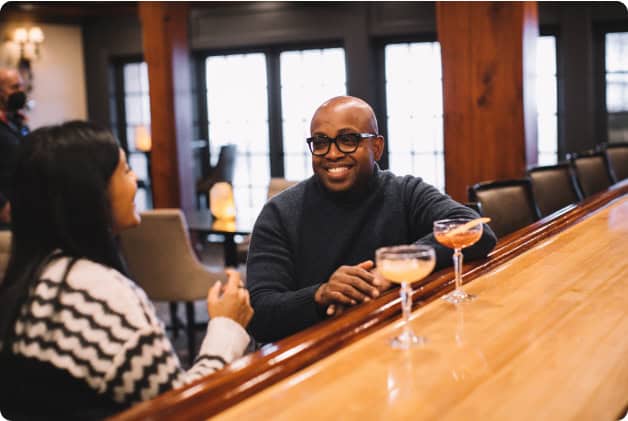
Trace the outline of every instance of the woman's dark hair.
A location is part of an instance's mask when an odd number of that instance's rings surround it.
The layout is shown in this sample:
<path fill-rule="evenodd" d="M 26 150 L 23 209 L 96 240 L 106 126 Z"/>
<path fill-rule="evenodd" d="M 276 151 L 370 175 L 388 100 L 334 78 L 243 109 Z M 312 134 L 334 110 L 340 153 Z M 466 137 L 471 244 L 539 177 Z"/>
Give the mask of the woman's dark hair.
<path fill-rule="evenodd" d="M 111 210 L 107 194 L 108 183 L 119 162 L 119 147 L 112 133 L 89 122 L 73 121 L 60 125 L 43 127 L 29 134 L 22 142 L 13 179 L 13 195 L 11 204 L 12 236 L 11 255 L 4 280 L 0 285 L 0 340 L 4 339 L 12 328 L 20 306 L 37 276 L 42 263 L 54 250 L 60 250 L 67 256 L 90 259 L 126 274 L 125 266 L 120 256 L 112 230 Z"/>

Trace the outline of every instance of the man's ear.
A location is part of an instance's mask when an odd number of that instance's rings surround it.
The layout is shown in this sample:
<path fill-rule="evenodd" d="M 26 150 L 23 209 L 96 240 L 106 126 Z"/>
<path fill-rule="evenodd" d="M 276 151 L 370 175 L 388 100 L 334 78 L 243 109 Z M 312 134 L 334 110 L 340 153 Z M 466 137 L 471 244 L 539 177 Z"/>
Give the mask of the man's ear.
<path fill-rule="evenodd" d="M 378 161 L 380 160 L 383 154 L 384 148 L 384 140 L 383 136 L 380 135 L 372 141 L 372 143 L 374 155 L 375 160 Z"/>

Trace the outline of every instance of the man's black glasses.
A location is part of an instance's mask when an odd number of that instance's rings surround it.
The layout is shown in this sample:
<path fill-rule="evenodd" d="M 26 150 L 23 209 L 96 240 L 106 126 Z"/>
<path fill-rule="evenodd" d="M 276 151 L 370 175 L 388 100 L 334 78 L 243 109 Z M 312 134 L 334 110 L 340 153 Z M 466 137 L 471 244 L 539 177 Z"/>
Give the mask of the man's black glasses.
<path fill-rule="evenodd" d="M 315 156 L 325 156 L 329 151 L 333 142 L 340 152 L 349 154 L 355 152 L 363 139 L 378 137 L 378 135 L 370 133 L 347 133 L 345 134 L 341 134 L 334 138 L 332 138 L 322 135 L 318 135 L 308 138 L 306 141 L 312 154 Z"/>

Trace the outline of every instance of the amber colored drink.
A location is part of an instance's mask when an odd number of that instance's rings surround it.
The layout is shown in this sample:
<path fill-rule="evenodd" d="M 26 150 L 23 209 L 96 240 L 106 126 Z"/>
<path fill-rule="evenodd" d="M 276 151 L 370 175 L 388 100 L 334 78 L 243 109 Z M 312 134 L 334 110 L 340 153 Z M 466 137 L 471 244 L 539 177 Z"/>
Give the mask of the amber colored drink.
<path fill-rule="evenodd" d="M 451 235 L 446 232 L 435 232 L 434 234 L 437 241 L 441 244 L 449 248 L 455 249 L 459 249 L 464 248 L 471 245 L 475 243 L 479 240 L 482 235 L 482 230 L 472 230 Z"/>
<path fill-rule="evenodd" d="M 435 265 L 435 261 L 433 260 L 389 260 L 383 259 L 378 264 L 378 270 L 383 277 L 390 281 L 395 283 L 410 282 L 422 279 L 431 273 Z"/>

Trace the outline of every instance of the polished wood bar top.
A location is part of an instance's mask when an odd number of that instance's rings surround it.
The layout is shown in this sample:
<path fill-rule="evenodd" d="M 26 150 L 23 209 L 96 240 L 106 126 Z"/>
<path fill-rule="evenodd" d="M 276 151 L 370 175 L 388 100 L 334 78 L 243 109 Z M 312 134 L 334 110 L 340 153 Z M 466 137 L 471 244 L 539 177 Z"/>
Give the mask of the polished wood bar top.
<path fill-rule="evenodd" d="M 141 420 L 206 419 L 230 408 L 239 409 L 233 405 L 254 405 L 259 394 L 291 376 L 290 383 L 302 387 L 299 379 L 312 375 L 311 370 L 304 375 L 306 368 L 317 362 L 329 363 L 328 359 L 360 340 L 370 341 L 383 330 L 390 329 L 390 325 L 398 321 L 401 313 L 398 289 L 392 289 L 373 300 L 350 309 L 340 317 L 334 317 L 243 357 L 214 374 L 178 389 L 169 391 L 152 400 L 141 403 L 113 418 L 118 421 Z M 611 204 L 628 198 L 628 180 L 624 180 L 605 191 L 588 198 L 580 203 L 568 206 L 544 218 L 501 239 L 487 259 L 464 263 L 463 283 L 471 283 L 469 288 L 482 288 L 486 281 L 479 282 L 483 276 L 491 277 L 505 270 L 526 271 L 535 279 L 537 274 L 530 272 L 525 263 L 512 269 L 514 259 L 536 250 L 543 250 L 547 241 L 560 242 L 571 237 L 554 237 L 585 222 Z M 454 288 L 453 269 L 444 269 L 413 285 L 413 308 L 418 309 L 427 306 L 432 310 L 417 310 L 415 317 L 422 317 L 423 312 L 442 311 L 438 304 L 429 305 Z M 556 262 L 549 263 L 544 261 L 540 254 L 535 265 L 537 271 L 555 271 Z M 608 234 L 601 225 L 602 231 L 589 238 L 588 246 L 594 246 Z M 478 299 L 478 309 L 491 295 Z M 469 316 L 462 314 L 462 322 L 479 314 L 475 312 Z M 557 387 L 562 384 L 560 379 L 551 379 Z M 294 401 L 282 400 L 282 405 L 289 405 Z M 446 318 L 440 317 L 439 321 L 446 324 Z M 369 405 L 362 402 L 350 405 Z M 371 364 L 366 361 L 353 364 Z M 617 218 L 610 218 L 614 225 Z M 434 346 L 434 338 L 429 346 Z"/>
<path fill-rule="evenodd" d="M 400 322 L 389 324 L 218 414 L 216 420 L 375 419 L 596 419 L 616 419 L 628 402 L 628 225 L 628 198 L 623 196 L 578 223 L 542 241 L 516 257 L 478 277 L 464 287 L 478 298 L 459 307 L 436 299 L 412 313 L 412 329 L 428 338 L 426 346 L 403 351 L 390 348 L 388 340 L 400 331 Z"/>

